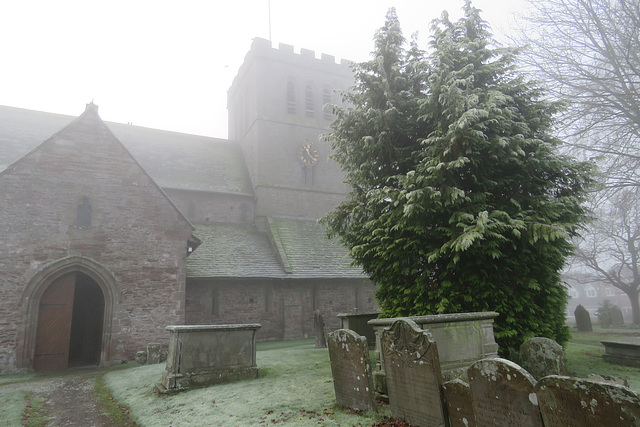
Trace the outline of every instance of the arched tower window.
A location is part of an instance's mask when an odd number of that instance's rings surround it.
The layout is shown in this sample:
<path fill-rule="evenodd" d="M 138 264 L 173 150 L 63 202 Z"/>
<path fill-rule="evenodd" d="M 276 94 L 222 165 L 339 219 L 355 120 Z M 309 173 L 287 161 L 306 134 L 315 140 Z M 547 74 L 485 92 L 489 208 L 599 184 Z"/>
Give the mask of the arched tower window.
<path fill-rule="evenodd" d="M 290 114 L 296 114 L 295 86 L 293 81 L 289 80 L 287 84 L 287 113 Z"/>
<path fill-rule="evenodd" d="M 87 227 L 91 225 L 92 207 L 87 196 L 83 196 L 80 203 L 77 208 L 76 224 L 74 225 L 81 227 Z"/>
<path fill-rule="evenodd" d="M 331 91 L 327 88 L 326 87 L 323 91 L 323 107 L 324 119 L 327 120 L 332 120 L 333 116 L 330 105 L 332 103 L 331 96 Z"/>
<path fill-rule="evenodd" d="M 307 84 L 305 88 L 305 112 L 306 116 L 310 117 L 314 117 L 315 113 L 314 108 L 314 96 L 313 89 L 311 85 L 312 84 Z"/>

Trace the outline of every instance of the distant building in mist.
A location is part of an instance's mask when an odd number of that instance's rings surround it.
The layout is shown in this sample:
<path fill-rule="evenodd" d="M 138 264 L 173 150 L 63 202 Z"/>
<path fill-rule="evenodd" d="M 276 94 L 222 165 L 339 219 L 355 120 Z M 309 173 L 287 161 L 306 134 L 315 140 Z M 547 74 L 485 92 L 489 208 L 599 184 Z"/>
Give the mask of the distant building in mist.
<path fill-rule="evenodd" d="M 593 323 L 596 324 L 598 320 L 596 314 L 599 307 L 607 300 L 613 305 L 617 305 L 621 310 L 626 322 L 632 322 L 632 317 L 631 304 L 628 296 L 621 290 L 609 284 L 599 281 L 593 279 L 593 277 L 586 274 L 575 274 L 564 279 L 568 286 L 569 301 L 566 308 L 567 316 L 572 320 L 576 306 L 581 305 L 590 313 Z"/>
<path fill-rule="evenodd" d="M 320 309 L 329 330 L 339 327 L 336 313 L 376 310 L 373 287 L 360 269 L 351 266 L 347 250 L 336 241 L 328 240 L 316 220 L 334 207 L 347 193 L 339 166 L 329 159 L 330 146 L 321 136 L 335 117 L 323 105 L 340 101 L 335 91 L 351 86 L 353 78 L 347 63 L 303 49 L 298 55 L 287 44 L 274 49 L 268 41 L 256 38 L 228 93 L 230 140 L 190 135 L 101 121 L 97 106 L 90 104 L 78 118 L 0 106 L 0 266 L 0 372 L 52 370 L 81 365 L 107 365 L 130 359 L 150 343 L 167 341 L 166 325 L 175 324 L 261 323 L 260 340 L 296 339 L 313 335 L 313 312 Z"/>

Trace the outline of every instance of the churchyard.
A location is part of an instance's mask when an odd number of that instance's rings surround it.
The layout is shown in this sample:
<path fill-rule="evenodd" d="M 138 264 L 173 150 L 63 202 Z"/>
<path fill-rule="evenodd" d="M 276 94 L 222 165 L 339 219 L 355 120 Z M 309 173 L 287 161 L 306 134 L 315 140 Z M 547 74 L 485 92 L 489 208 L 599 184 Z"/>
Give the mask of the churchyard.
<path fill-rule="evenodd" d="M 112 407 L 117 411 L 124 410 L 135 423 L 145 426 L 156 425 L 175 426 L 198 425 L 244 426 L 265 425 L 316 426 L 360 425 L 365 426 L 387 421 L 393 407 L 374 401 L 379 413 L 344 410 L 337 406 L 327 348 L 315 348 L 313 339 L 298 341 L 258 343 L 257 364 L 260 370 L 260 378 L 215 385 L 162 396 L 153 389 L 162 377 L 165 363 L 140 366 L 134 363 L 101 372 L 104 386 L 117 403 Z M 600 344 L 600 340 L 633 337 L 640 338 L 640 331 L 636 329 L 601 329 L 597 325 L 591 333 L 573 331 L 573 338 L 565 350 L 567 373 L 572 376 L 583 377 L 593 373 L 627 379 L 631 391 L 640 392 L 640 372 L 637 368 L 615 365 L 603 361 L 604 347 Z M 0 425 L 46 425 L 46 412 L 42 410 L 44 403 L 40 400 L 51 377 L 33 374 L 0 377 Z M 30 406 L 29 416 L 25 418 L 26 403 Z M 369 359 L 374 361 L 374 353 L 370 350 Z M 40 424 L 29 421 L 45 420 Z"/>

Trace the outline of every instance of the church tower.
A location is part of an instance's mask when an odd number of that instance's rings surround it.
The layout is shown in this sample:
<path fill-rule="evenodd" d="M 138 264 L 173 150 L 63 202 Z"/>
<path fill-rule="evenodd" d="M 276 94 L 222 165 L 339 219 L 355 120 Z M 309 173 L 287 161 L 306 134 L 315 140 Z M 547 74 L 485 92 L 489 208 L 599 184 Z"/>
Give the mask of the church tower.
<path fill-rule="evenodd" d="M 336 62 L 334 56 L 322 54 L 318 60 L 314 51 L 303 49 L 295 54 L 292 46 L 280 44 L 278 49 L 272 48 L 270 41 L 256 37 L 228 93 L 229 139 L 237 141 L 242 145 L 256 195 L 256 220 L 273 216 L 307 218 L 319 218 L 343 200 L 348 191 L 340 167 L 329 158 L 331 150 L 330 143 L 322 138 L 335 118 L 325 104 L 339 104 L 342 100 L 339 92 L 353 86 L 353 76 L 349 61 Z"/>

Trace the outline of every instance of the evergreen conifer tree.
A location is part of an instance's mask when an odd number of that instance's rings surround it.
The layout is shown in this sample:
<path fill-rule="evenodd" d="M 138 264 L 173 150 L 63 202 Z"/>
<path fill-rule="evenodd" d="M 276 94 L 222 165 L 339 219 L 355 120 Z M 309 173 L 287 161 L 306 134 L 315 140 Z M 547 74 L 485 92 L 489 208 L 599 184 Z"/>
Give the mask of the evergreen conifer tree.
<path fill-rule="evenodd" d="M 356 67 L 356 86 L 346 100 L 353 106 L 339 112 L 331 134 L 336 160 L 342 165 L 352 189 L 350 197 L 324 219 L 331 234 L 340 236 L 355 260 L 378 287 L 376 297 L 385 317 L 496 310 L 500 314 L 495 324 L 496 338 L 504 356 L 519 348 L 520 343 L 533 336 L 545 336 L 564 344 L 569 338 L 564 315 L 567 295 L 559 274 L 571 249 L 569 241 L 587 217 L 581 204 L 590 181 L 588 166 L 558 154 L 559 141 L 551 135 L 555 105 L 540 100 L 541 91 L 518 73 L 514 66 L 515 50 L 495 48 L 487 26 L 471 3 L 466 1 L 463 18 L 452 23 L 445 12 L 433 25 L 431 52 L 427 57 L 413 43 L 407 52 L 394 10 L 389 12 L 385 26 L 375 35 L 374 59 Z"/>

